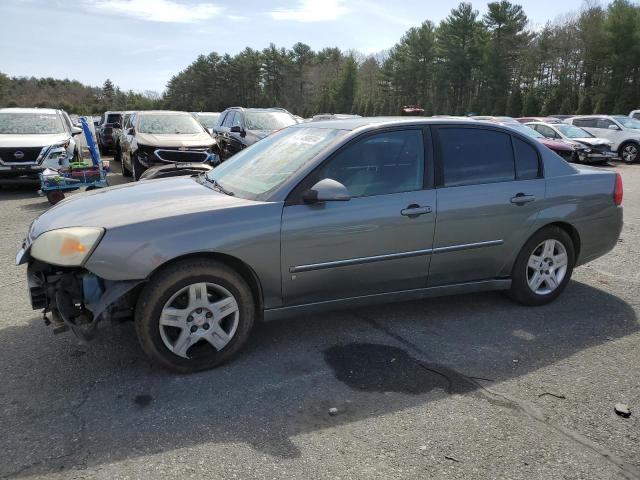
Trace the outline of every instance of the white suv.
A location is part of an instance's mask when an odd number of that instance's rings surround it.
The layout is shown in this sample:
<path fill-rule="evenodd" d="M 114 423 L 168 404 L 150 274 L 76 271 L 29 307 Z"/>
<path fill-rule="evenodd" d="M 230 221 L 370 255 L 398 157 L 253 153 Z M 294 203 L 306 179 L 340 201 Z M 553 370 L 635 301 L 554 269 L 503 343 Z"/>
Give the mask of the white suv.
<path fill-rule="evenodd" d="M 627 163 L 631 163 L 640 160 L 640 121 L 627 116 L 617 115 L 612 116 L 606 115 L 590 115 L 586 116 L 579 116 L 566 119 L 565 123 L 571 124 L 582 128 L 597 137 L 606 138 L 612 142 L 612 150 L 617 152 L 619 157 Z"/>
<path fill-rule="evenodd" d="M 0 113 L 0 183 L 12 183 L 24 181 L 34 181 L 38 179 L 38 174 L 46 168 L 58 168 L 62 166 L 67 166 L 69 162 L 78 157 L 78 150 L 74 136 L 82 133 L 82 129 L 73 125 L 65 111 L 52 109 L 20 108 L 1 108 Z"/>

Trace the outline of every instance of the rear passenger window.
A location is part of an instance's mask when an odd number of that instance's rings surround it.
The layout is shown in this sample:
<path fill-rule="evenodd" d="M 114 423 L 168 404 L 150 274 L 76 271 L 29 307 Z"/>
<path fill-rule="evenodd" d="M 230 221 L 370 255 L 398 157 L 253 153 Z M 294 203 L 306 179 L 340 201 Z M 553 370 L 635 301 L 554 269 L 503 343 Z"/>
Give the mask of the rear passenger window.
<path fill-rule="evenodd" d="M 584 118 L 582 119 L 576 119 L 572 121 L 573 125 L 581 127 L 594 128 L 596 128 L 597 120 L 593 118 Z"/>
<path fill-rule="evenodd" d="M 537 152 L 534 147 L 523 141 L 513 136 L 513 141 L 516 157 L 516 175 L 519 180 L 525 180 L 539 178 L 539 161 Z"/>
<path fill-rule="evenodd" d="M 439 136 L 443 167 L 443 180 L 444 186 L 454 186 L 489 183 L 515 180 L 515 173 L 513 151 L 510 135 L 500 132 L 482 129 L 470 128 L 439 128 Z"/>

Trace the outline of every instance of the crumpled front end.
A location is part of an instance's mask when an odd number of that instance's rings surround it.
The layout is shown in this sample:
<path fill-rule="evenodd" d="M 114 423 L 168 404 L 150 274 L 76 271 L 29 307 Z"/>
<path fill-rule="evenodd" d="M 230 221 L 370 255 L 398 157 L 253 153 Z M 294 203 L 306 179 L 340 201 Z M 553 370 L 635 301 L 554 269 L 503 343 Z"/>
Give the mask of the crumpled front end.
<path fill-rule="evenodd" d="M 54 333 L 60 333 L 71 329 L 79 338 L 89 341 L 95 336 L 98 323 L 102 320 L 112 320 L 132 317 L 137 295 L 137 288 L 143 281 L 111 281 L 102 279 L 82 267 L 58 267 L 29 257 L 27 250 L 22 254 L 21 263 L 28 261 L 27 273 L 28 285 L 31 303 L 34 310 L 41 310 L 46 324 L 52 326 Z"/>

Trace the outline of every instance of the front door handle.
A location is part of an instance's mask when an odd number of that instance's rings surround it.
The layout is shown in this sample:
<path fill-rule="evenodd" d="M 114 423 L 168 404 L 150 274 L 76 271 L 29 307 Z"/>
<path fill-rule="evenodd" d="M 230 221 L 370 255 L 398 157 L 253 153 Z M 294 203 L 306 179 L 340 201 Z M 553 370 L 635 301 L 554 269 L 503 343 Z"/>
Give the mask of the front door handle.
<path fill-rule="evenodd" d="M 432 212 L 432 208 L 430 206 L 426 206 L 422 207 L 416 204 L 412 204 L 406 208 L 401 211 L 401 215 L 406 216 L 410 218 L 414 218 L 422 215 L 427 214 Z"/>
<path fill-rule="evenodd" d="M 511 203 L 518 205 L 523 205 L 526 203 L 532 202 L 536 199 L 534 195 L 527 195 L 523 193 L 519 193 L 510 199 Z"/>

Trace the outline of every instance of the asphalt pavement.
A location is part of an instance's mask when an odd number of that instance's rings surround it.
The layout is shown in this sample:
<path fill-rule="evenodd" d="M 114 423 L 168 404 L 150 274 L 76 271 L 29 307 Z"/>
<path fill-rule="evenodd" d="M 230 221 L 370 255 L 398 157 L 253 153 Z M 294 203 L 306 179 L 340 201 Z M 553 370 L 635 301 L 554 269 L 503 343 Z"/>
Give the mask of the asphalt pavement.
<path fill-rule="evenodd" d="M 28 302 L 24 267 L 13 266 L 15 254 L 33 218 L 48 208 L 47 201 L 28 188 L 4 188 L 0 194 L 0 478 L 97 478 L 101 479 L 176 478 L 315 478 L 640 479 L 640 265 L 640 165 L 614 164 L 625 180 L 625 226 L 618 247 L 606 256 L 576 270 L 566 292 L 552 305 L 532 309 L 516 305 L 499 293 L 485 293 L 355 309 L 259 325 L 245 351 L 234 362 L 209 372 L 182 376 L 152 368 L 140 352 L 132 322 L 103 325 L 98 339 L 89 344 L 81 344 L 69 333 L 54 336 Z M 613 412 L 615 403 L 627 403 L 633 412 L 627 419 Z M 112 173 L 112 184 L 124 181 L 118 173 Z"/>

